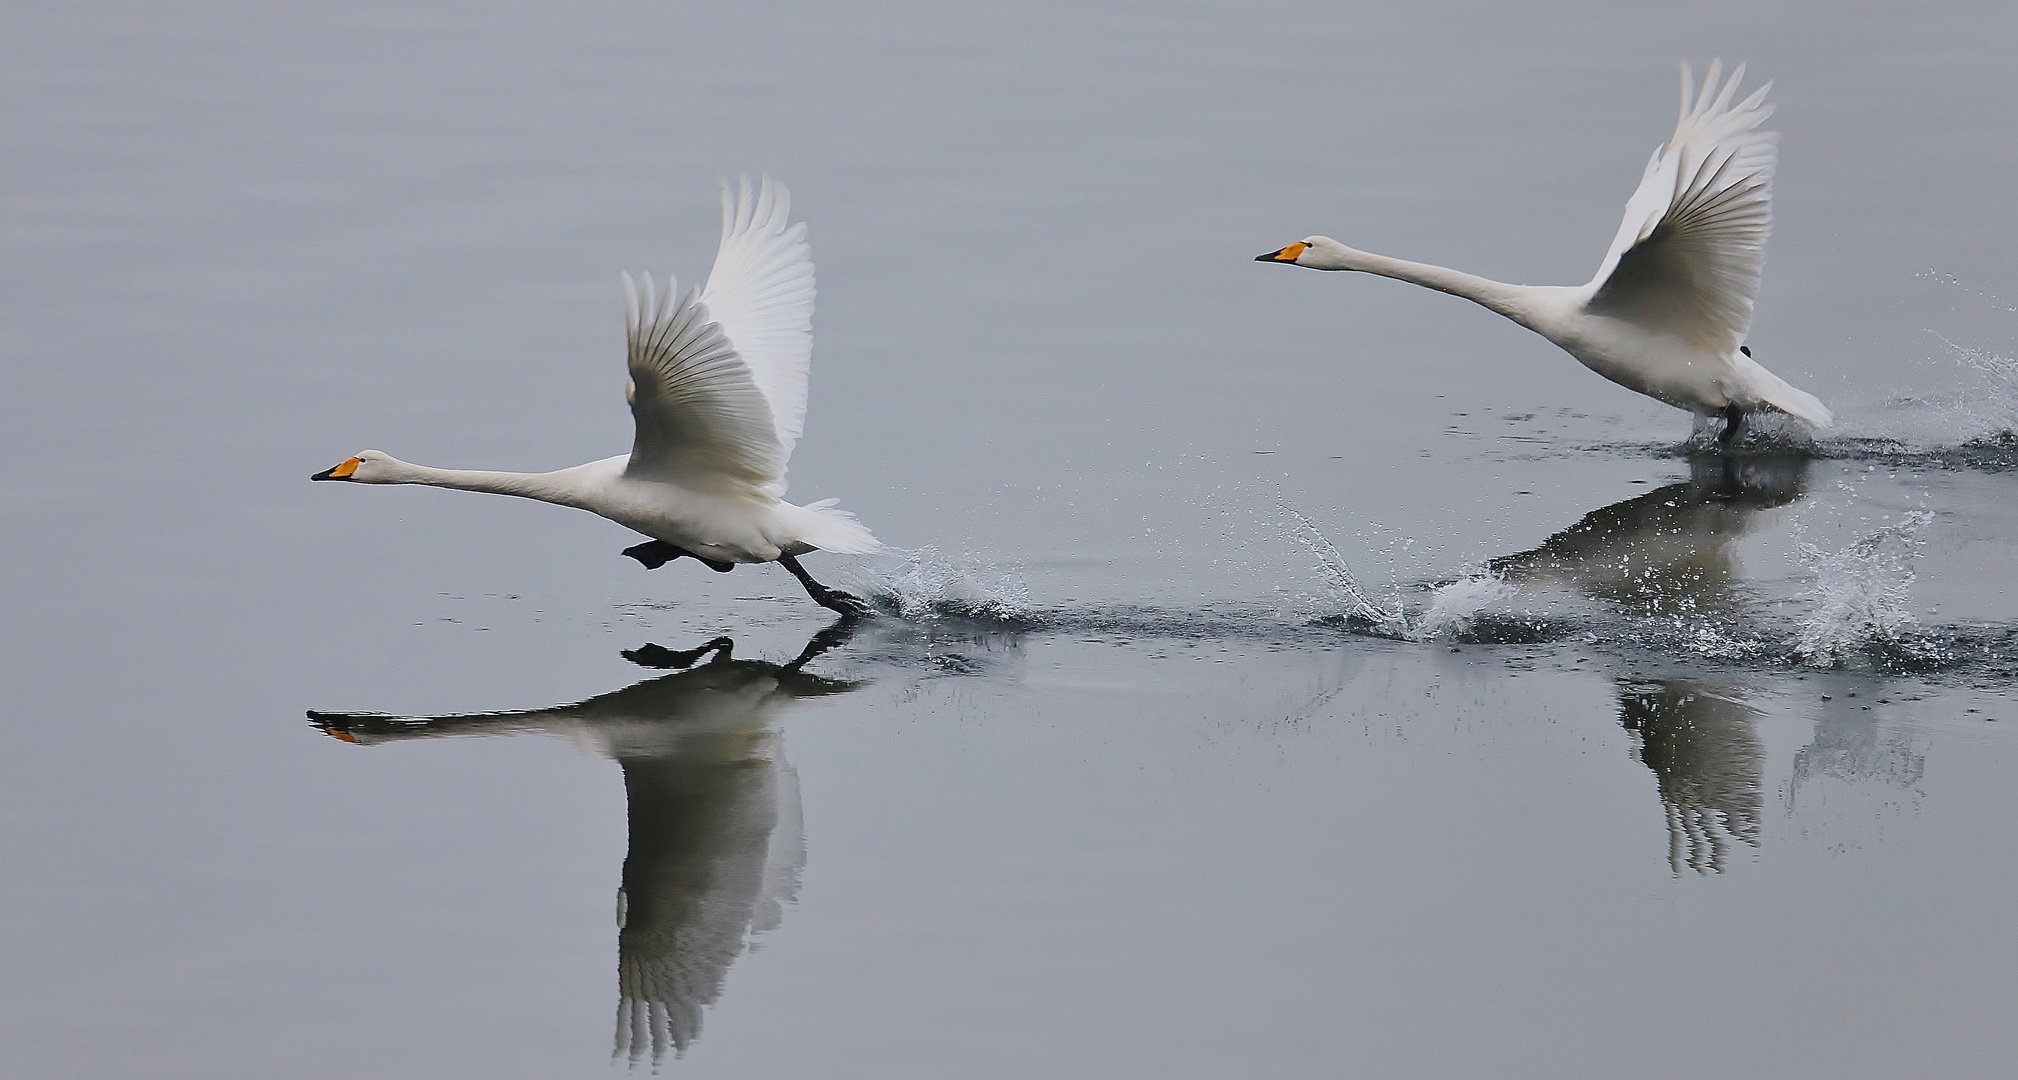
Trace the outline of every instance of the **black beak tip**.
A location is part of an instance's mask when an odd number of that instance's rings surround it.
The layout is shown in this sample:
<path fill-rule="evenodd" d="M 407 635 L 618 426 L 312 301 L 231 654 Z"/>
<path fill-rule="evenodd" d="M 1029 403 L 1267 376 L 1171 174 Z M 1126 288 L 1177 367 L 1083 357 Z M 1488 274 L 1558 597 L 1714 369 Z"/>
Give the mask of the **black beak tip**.
<path fill-rule="evenodd" d="M 326 481 L 338 479 L 334 475 L 334 468 L 310 475 L 309 479 L 312 481 Z"/>
<path fill-rule="evenodd" d="M 1264 262 L 1272 262 L 1277 261 L 1277 257 L 1280 253 L 1279 250 L 1275 252 L 1264 253 L 1255 257 L 1255 261 Z"/>

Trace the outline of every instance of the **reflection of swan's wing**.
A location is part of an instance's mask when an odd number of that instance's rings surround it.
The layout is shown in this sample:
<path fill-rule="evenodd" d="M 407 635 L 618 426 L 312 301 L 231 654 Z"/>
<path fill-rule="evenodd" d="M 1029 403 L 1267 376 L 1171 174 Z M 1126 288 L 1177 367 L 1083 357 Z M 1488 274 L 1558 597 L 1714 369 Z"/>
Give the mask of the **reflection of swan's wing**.
<path fill-rule="evenodd" d="M 1490 565 L 1496 572 L 1512 581 L 1555 580 L 1593 597 L 1624 602 L 1676 595 L 1700 596 L 1729 582 L 1734 570 L 1727 543 L 1743 530 L 1745 513 L 1732 514 L 1727 504 L 1692 499 L 1689 484 L 1676 484 L 1593 511 L 1532 550 L 1496 559 Z"/>
<path fill-rule="evenodd" d="M 1732 839 L 1755 847 L 1759 844 L 1763 795 L 1763 745 L 1755 729 L 1757 711 L 1736 698 L 1687 681 L 1671 680 L 1621 686 L 1620 696 L 1621 724 L 1638 736 L 1637 758 L 1654 772 L 1668 822 L 1671 867 L 1679 873 L 1684 866 L 1705 873 L 1721 871 Z"/>
<path fill-rule="evenodd" d="M 752 933 L 761 933 L 776 929 L 782 923 L 784 907 L 797 901 L 800 884 L 807 857 L 802 804 L 796 769 L 783 759 L 781 745 L 775 753 L 779 770 L 777 824 L 767 850 L 764 880 L 759 906 L 752 919 Z"/>
<path fill-rule="evenodd" d="M 797 775 L 758 747 L 748 756 L 717 754 L 624 760 L 623 764 L 630 809 L 630 843 L 619 901 L 619 968 L 621 994 L 614 1053 L 635 1062 L 647 1056 L 656 1064 L 669 1049 L 682 1053 L 700 1033 L 704 1009 L 720 996 L 730 966 L 743 950 L 750 932 L 776 927 L 784 898 L 774 894 L 774 849 L 781 846 L 800 853 L 784 861 L 794 869 L 803 861 L 803 838 L 796 820 L 785 821 L 784 807 L 797 808 Z"/>
<path fill-rule="evenodd" d="M 1699 601 L 1710 599 L 1737 576 L 1730 544 L 1752 528 L 1760 511 L 1798 499 L 1805 489 L 1805 458 L 1774 463 L 1773 467 L 1708 458 L 1691 461 L 1691 479 L 1595 510 L 1532 550 L 1492 560 L 1491 569 L 1512 581 L 1559 581 L 1588 595 L 1623 602 L 1683 597 Z"/>

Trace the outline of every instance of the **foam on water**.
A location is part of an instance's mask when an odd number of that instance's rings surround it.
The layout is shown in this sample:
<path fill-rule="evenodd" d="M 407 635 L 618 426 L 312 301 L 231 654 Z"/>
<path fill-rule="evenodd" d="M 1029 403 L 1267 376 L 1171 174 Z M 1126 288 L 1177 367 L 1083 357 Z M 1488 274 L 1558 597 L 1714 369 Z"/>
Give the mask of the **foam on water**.
<path fill-rule="evenodd" d="M 1410 636 L 1417 640 L 1429 640 L 1471 631 L 1490 607 L 1506 602 L 1517 594 L 1517 587 L 1489 571 L 1480 571 L 1435 588 L 1427 608 L 1414 620 Z"/>

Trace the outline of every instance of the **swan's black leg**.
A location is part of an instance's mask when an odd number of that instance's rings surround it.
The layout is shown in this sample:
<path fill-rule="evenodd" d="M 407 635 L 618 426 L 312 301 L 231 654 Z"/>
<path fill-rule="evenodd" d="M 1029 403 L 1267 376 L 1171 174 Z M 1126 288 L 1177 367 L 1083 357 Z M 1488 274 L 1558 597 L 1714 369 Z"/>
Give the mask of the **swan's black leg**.
<path fill-rule="evenodd" d="M 635 650 L 622 650 L 621 656 L 641 666 L 665 669 L 684 669 L 690 667 L 703 656 L 712 651 L 716 653 L 711 662 L 725 661 L 730 658 L 733 642 L 731 638 L 724 636 L 712 640 L 695 649 L 674 651 L 655 644 L 647 644 Z"/>
<path fill-rule="evenodd" d="M 849 620 L 872 614 L 873 609 L 862 599 L 846 592 L 827 587 L 814 580 L 793 555 L 781 555 L 777 561 L 796 577 L 806 589 L 810 597 L 818 604 L 842 615 Z"/>
<path fill-rule="evenodd" d="M 1719 449 L 1728 449 L 1735 443 L 1742 429 L 1742 424 L 1746 414 L 1739 406 L 1732 404 L 1724 409 L 1725 426 L 1718 438 Z"/>
<path fill-rule="evenodd" d="M 653 540 L 624 550 L 622 554 L 637 560 L 649 570 L 655 569 L 681 557 L 691 557 L 718 572 L 725 573 L 733 569 L 736 564 L 711 560 L 661 540 Z"/>

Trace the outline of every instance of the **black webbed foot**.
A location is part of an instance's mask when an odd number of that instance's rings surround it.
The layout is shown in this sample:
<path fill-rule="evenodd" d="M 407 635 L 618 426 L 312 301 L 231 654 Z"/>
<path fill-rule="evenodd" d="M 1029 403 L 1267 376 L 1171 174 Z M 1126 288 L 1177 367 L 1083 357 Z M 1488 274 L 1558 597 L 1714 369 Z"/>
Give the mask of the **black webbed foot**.
<path fill-rule="evenodd" d="M 623 650 L 620 655 L 634 663 L 645 667 L 661 669 L 684 669 L 690 667 L 708 652 L 716 652 L 715 660 L 729 659 L 734 642 L 731 638 L 724 636 L 712 640 L 694 649 L 675 651 L 650 643 L 633 650 Z"/>
<path fill-rule="evenodd" d="M 819 592 L 810 593 L 812 599 L 818 604 L 841 615 L 843 623 L 851 623 L 876 613 L 874 608 L 863 599 L 853 594 L 841 590 L 823 587 Z"/>
<path fill-rule="evenodd" d="M 848 621 L 875 614 L 874 609 L 863 599 L 852 594 L 825 586 L 813 579 L 793 555 L 781 555 L 777 561 L 798 579 L 814 602 L 841 615 Z"/>
<path fill-rule="evenodd" d="M 638 561 L 648 570 L 653 570 L 681 557 L 689 557 L 701 562 L 717 572 L 725 573 L 734 569 L 735 564 L 710 560 L 661 540 L 652 540 L 623 550 L 622 554 Z"/>
<path fill-rule="evenodd" d="M 638 561 L 648 570 L 654 570 L 688 552 L 660 540 L 652 540 L 623 550 L 622 554 Z"/>

